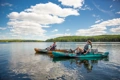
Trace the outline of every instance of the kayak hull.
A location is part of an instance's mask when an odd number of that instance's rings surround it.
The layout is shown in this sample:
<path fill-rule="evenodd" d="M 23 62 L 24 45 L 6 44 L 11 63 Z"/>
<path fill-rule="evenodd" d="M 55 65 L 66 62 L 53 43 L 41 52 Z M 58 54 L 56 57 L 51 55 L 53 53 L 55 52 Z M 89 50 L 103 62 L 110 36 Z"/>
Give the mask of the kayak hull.
<path fill-rule="evenodd" d="M 85 58 L 89 58 L 102 57 L 107 57 L 109 54 L 109 52 L 99 53 L 100 52 L 93 54 L 95 53 L 90 53 L 78 55 L 74 53 L 69 53 L 59 52 L 53 51 L 52 53 L 54 57 L 72 57 Z"/>
<path fill-rule="evenodd" d="M 47 53 L 48 51 L 49 50 L 42 49 L 34 48 L 35 52 L 38 53 Z"/>
<path fill-rule="evenodd" d="M 34 48 L 35 52 L 38 53 L 47 53 L 52 54 L 52 51 L 44 49 L 42 49 Z M 66 52 L 68 50 L 62 49 L 57 49 L 53 51 L 63 52 Z"/>

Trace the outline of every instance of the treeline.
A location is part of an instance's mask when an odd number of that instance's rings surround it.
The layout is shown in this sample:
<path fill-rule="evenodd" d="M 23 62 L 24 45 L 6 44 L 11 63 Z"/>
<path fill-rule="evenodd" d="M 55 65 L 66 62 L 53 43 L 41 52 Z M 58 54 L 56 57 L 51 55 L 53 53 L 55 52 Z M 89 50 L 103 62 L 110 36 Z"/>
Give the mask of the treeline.
<path fill-rule="evenodd" d="M 0 40 L 0 42 L 42 42 L 44 41 L 38 40 L 21 40 L 15 39 L 12 39 L 8 40 Z"/>
<path fill-rule="evenodd" d="M 120 35 L 100 35 L 98 36 L 67 36 L 59 37 L 52 39 L 47 39 L 46 42 L 54 42 L 52 41 L 61 42 L 84 42 L 88 40 L 91 40 L 93 42 L 120 42 Z"/>

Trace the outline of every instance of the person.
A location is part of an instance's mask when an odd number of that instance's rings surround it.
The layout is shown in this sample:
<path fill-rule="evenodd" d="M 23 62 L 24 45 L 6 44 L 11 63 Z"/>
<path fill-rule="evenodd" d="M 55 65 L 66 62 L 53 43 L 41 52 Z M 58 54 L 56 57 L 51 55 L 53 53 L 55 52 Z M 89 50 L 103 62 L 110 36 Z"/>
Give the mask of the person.
<path fill-rule="evenodd" d="M 75 50 L 76 52 L 74 53 L 81 54 L 86 54 L 90 52 L 91 52 L 92 44 L 93 43 L 89 40 L 87 40 L 87 42 L 85 46 L 84 45 L 84 49 L 83 49 L 79 47 L 78 46 Z"/>
<path fill-rule="evenodd" d="M 50 50 L 52 51 L 56 49 L 56 42 L 55 42 L 49 47 L 45 49 Z"/>

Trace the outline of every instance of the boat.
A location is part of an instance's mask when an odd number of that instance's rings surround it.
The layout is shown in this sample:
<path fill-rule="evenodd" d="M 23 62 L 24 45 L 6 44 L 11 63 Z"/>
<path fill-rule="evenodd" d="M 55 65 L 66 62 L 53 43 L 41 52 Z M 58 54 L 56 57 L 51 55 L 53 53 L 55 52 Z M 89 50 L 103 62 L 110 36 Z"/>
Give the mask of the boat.
<path fill-rule="evenodd" d="M 52 51 L 51 50 L 43 49 L 34 48 L 35 52 L 38 53 L 51 53 L 52 55 Z M 68 50 L 64 49 L 57 49 L 53 51 L 62 52 L 66 52 Z"/>
<path fill-rule="evenodd" d="M 68 53 L 62 52 L 52 51 L 53 56 L 56 57 L 66 57 L 79 58 L 89 58 L 102 57 L 107 57 L 109 54 L 109 52 L 98 52 L 96 53 L 90 52 L 86 54 L 82 54 L 78 55 L 74 53 Z"/>
<path fill-rule="evenodd" d="M 47 53 L 49 51 L 45 49 L 41 49 L 35 48 L 33 49 L 37 52 L 35 53 Z"/>

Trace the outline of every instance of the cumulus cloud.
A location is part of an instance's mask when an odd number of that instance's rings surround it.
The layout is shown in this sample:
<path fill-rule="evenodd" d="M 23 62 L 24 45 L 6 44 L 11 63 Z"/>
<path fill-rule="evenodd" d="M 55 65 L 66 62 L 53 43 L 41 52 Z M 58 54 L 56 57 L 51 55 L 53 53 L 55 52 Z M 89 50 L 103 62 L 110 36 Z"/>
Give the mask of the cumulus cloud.
<path fill-rule="evenodd" d="M 59 29 L 55 29 L 51 32 L 57 32 L 58 30 Z"/>
<path fill-rule="evenodd" d="M 53 36 L 51 37 L 55 37 L 66 36 L 70 36 L 72 34 L 70 33 L 65 33 L 63 34 L 56 34 Z"/>
<path fill-rule="evenodd" d="M 53 16 L 66 17 L 72 15 L 79 15 L 78 11 L 74 9 L 70 8 L 62 8 L 56 4 L 49 2 L 50 3 L 42 4 L 36 4 L 35 6 L 31 6 L 31 8 L 24 10 L 27 12 L 34 12 L 38 14 L 42 14 L 46 15 L 51 14 L 49 15 Z"/>
<path fill-rule="evenodd" d="M 68 6 L 76 8 L 81 8 L 83 6 L 84 2 L 84 0 L 59 0 L 57 1 L 61 2 L 62 5 Z"/>
<path fill-rule="evenodd" d="M 12 4 L 8 3 L 4 3 L 0 5 L 3 6 L 10 6 L 11 8 Z"/>
<path fill-rule="evenodd" d="M 67 36 L 71 36 L 73 34 L 69 33 L 56 33 L 58 34 L 51 35 L 45 39 L 57 38 L 55 37 Z"/>
<path fill-rule="evenodd" d="M 8 28 L 0 27 L 0 30 L 4 30 Z"/>
<path fill-rule="evenodd" d="M 116 19 L 109 20 L 101 22 L 102 23 L 96 24 L 91 26 L 90 29 L 79 29 L 76 34 L 77 35 L 90 36 L 95 35 L 99 35 L 106 34 L 107 33 L 106 29 L 107 31 L 107 27 L 120 26 L 120 18 L 116 18 Z M 115 31 L 115 29 L 113 30 L 112 28 L 112 31 Z M 118 28 L 117 29 L 118 31 Z"/>
<path fill-rule="evenodd" d="M 42 4 L 44 3 L 36 4 L 35 6 L 31 6 L 30 8 L 23 10 L 25 11 L 17 12 L 11 12 L 8 16 L 9 20 L 10 19 L 8 23 L 7 23 L 10 28 L 10 31 L 16 35 L 16 34 L 19 35 L 35 35 L 44 36 L 45 34 L 45 32 L 48 32 L 43 28 L 47 28 L 51 27 L 48 25 L 53 24 L 59 24 L 65 21 L 65 19 L 67 16 L 74 15 L 76 16 L 79 15 L 78 11 L 76 9 L 68 8 L 62 8 L 58 5 L 50 2 L 48 3 Z"/>
<path fill-rule="evenodd" d="M 119 27 L 113 28 L 110 29 L 111 32 L 120 33 L 120 25 Z"/>
<path fill-rule="evenodd" d="M 120 10 L 119 12 L 116 12 L 116 14 L 120 14 Z"/>

